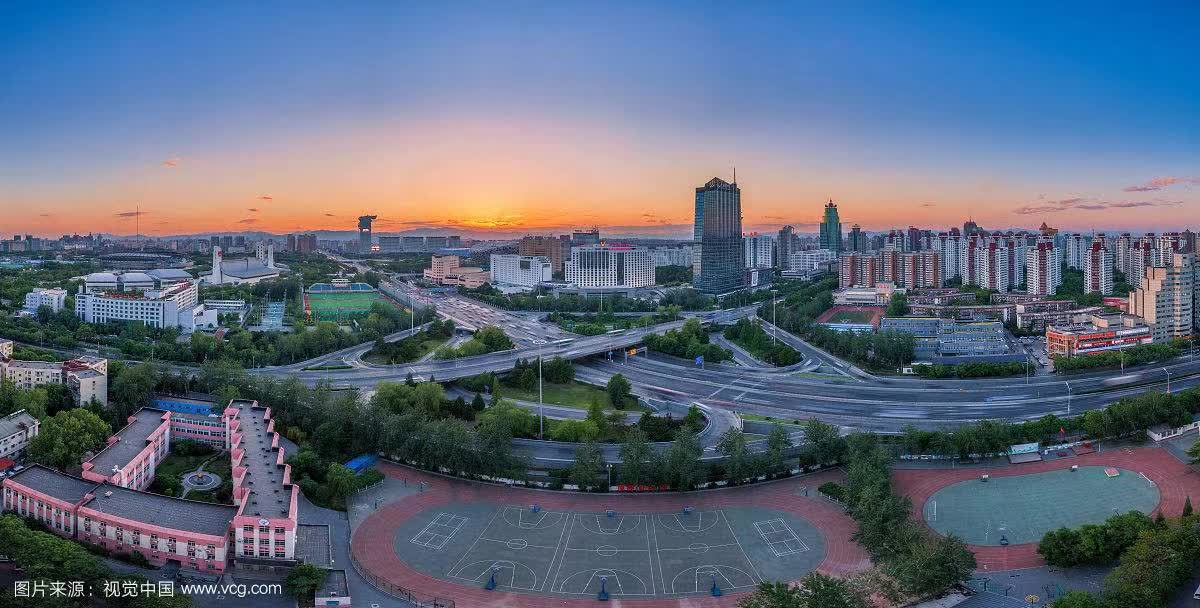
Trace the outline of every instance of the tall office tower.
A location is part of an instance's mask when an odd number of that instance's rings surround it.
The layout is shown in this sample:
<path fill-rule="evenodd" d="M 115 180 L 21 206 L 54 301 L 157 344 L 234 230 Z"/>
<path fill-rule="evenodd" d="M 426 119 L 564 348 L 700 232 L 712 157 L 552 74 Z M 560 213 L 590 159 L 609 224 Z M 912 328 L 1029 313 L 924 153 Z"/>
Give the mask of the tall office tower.
<path fill-rule="evenodd" d="M 1139 286 L 1146 275 L 1146 269 L 1154 265 L 1155 252 L 1152 240 L 1146 237 L 1142 237 L 1132 243 L 1129 253 L 1128 268 L 1126 275 L 1126 280 L 1129 285 L 1135 287 Z"/>
<path fill-rule="evenodd" d="M 363 253 L 370 252 L 372 241 L 372 223 L 378 217 L 374 215 L 366 215 L 358 217 L 358 250 Z"/>
<path fill-rule="evenodd" d="M 737 291 L 743 288 L 745 283 L 745 266 L 741 224 L 740 190 L 735 183 L 731 184 L 714 177 L 703 186 L 696 189 L 696 202 L 694 236 L 696 250 L 693 255 L 694 285 L 699 292 L 710 294 L 722 294 Z"/>
<path fill-rule="evenodd" d="M 227 250 L 232 248 L 234 243 L 233 235 L 224 235 L 220 237 L 220 245 L 222 249 Z"/>
<path fill-rule="evenodd" d="M 936 288 L 941 287 L 943 279 L 941 265 L 941 257 L 940 252 L 929 250 L 901 254 L 902 262 L 902 285 L 909 288 Z"/>
<path fill-rule="evenodd" d="M 848 241 L 846 245 L 847 250 L 857 252 L 864 252 L 868 250 L 868 246 L 867 237 L 859 224 L 853 224 L 848 234 Z"/>
<path fill-rule="evenodd" d="M 1129 313 L 1140 317 L 1151 327 L 1154 342 L 1162 342 L 1178 338 L 1187 338 L 1191 336 L 1195 320 L 1193 315 L 1195 290 L 1194 255 L 1177 253 L 1171 256 L 1170 266 L 1155 266 L 1148 268 L 1137 289 L 1129 294 Z"/>
<path fill-rule="evenodd" d="M 843 247 L 843 238 L 837 206 L 831 199 L 824 208 L 824 217 L 820 227 L 820 248 L 838 252 L 842 251 Z"/>
<path fill-rule="evenodd" d="M 1052 239 L 1044 238 L 1026 251 L 1025 257 L 1027 293 L 1037 295 L 1054 295 L 1061 284 L 1061 266 L 1058 260 L 1058 256 Z"/>
<path fill-rule="evenodd" d="M 1083 288 L 1085 293 L 1097 293 L 1104 295 L 1111 294 L 1114 288 L 1113 256 L 1103 248 L 1103 244 L 1097 241 L 1092 244 L 1085 253 L 1084 260 L 1084 281 Z"/>
<path fill-rule="evenodd" d="M 1171 265 L 1174 254 L 1183 252 L 1183 243 L 1182 234 L 1175 232 L 1160 234 L 1155 242 L 1155 253 L 1153 265 L 1158 266 L 1166 266 Z"/>
<path fill-rule="evenodd" d="M 972 220 L 974 219 L 969 219 L 963 223 L 962 235 L 965 237 L 973 236 L 981 232 L 981 231 L 977 223 Z"/>
<path fill-rule="evenodd" d="M 785 225 L 778 232 L 775 245 L 778 265 L 782 270 L 791 270 L 791 254 L 800 250 L 799 241 L 793 227 L 789 225 Z"/>
<path fill-rule="evenodd" d="M 210 238 L 210 246 L 220 246 L 221 241 L 221 237 L 213 234 Z"/>
<path fill-rule="evenodd" d="M 1121 233 L 1116 239 L 1113 247 L 1114 261 L 1114 269 L 1124 274 L 1128 274 L 1129 268 L 1130 249 L 1133 243 L 1133 239 L 1130 233 Z"/>
<path fill-rule="evenodd" d="M 563 271 L 564 260 L 569 254 L 569 248 L 564 252 L 561 238 L 550 236 L 525 236 L 518 243 L 518 256 L 544 257 L 550 259 L 553 275 L 561 275 Z"/>
<path fill-rule="evenodd" d="M 1088 240 L 1086 236 L 1078 233 L 1063 234 L 1064 241 L 1065 257 L 1066 264 L 1069 268 L 1076 269 L 1082 269 L 1083 265 L 1083 253 L 1088 245 Z"/>
<path fill-rule="evenodd" d="M 933 247 L 941 253 L 941 266 L 945 279 L 950 279 L 961 276 L 961 272 L 959 266 L 959 251 L 961 239 L 959 235 L 946 232 L 941 232 L 937 236 Z"/>
<path fill-rule="evenodd" d="M 1196 234 L 1189 229 L 1185 229 L 1181 234 L 1181 251 L 1185 253 L 1196 253 Z"/>
<path fill-rule="evenodd" d="M 974 284 L 983 288 L 1000 292 L 1006 292 L 1010 289 L 1008 264 L 1009 258 L 1007 249 L 996 239 L 988 239 L 986 243 L 975 249 L 975 266 L 976 280 Z"/>
<path fill-rule="evenodd" d="M 906 233 L 906 241 L 907 251 L 918 251 L 922 250 L 922 242 L 921 238 L 922 234 L 921 230 L 913 226 L 909 226 Z"/>
<path fill-rule="evenodd" d="M 771 235 L 767 234 L 761 235 L 757 233 L 752 233 L 743 237 L 745 251 L 744 255 L 746 268 L 770 268 L 775 266 L 773 259 L 774 245 Z"/>

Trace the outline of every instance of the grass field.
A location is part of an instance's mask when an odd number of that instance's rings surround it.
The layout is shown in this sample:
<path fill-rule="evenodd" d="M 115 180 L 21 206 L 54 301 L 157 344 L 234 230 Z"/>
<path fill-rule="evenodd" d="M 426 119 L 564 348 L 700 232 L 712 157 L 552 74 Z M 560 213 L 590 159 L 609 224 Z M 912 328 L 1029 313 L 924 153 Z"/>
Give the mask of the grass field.
<path fill-rule="evenodd" d="M 308 294 L 309 305 L 315 321 L 343 321 L 355 317 L 364 316 L 369 313 L 372 305 L 378 301 L 382 301 L 377 292 L 357 293 L 350 292 L 346 293 L 312 293 Z"/>
<path fill-rule="evenodd" d="M 835 323 L 845 323 L 864 324 L 870 322 L 874 316 L 872 312 L 859 310 L 841 310 L 832 315 L 828 322 Z"/>
<path fill-rule="evenodd" d="M 430 339 L 422 342 L 419 346 L 419 351 L 418 360 L 446 343 L 449 339 Z M 369 363 L 376 364 L 388 364 L 389 361 L 377 355 L 373 354 L 375 351 L 370 351 L 362 358 Z"/>
<path fill-rule="evenodd" d="M 606 410 L 612 410 L 612 405 L 606 390 L 591 385 L 575 382 L 567 384 L 543 383 L 543 403 L 576 409 L 587 409 L 595 397 Z M 502 388 L 502 396 L 523 401 L 538 402 L 538 392 L 536 388 L 531 391 L 525 391 L 517 388 L 506 386 Z M 625 411 L 648 411 L 644 406 L 626 406 Z"/>

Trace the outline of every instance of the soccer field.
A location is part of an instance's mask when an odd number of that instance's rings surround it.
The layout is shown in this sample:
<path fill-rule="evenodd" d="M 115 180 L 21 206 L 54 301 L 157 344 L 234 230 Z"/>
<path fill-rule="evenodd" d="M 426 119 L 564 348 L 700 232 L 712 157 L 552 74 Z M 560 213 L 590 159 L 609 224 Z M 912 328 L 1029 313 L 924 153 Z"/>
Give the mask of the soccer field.
<path fill-rule="evenodd" d="M 364 316 L 368 314 L 373 303 L 381 301 L 377 292 L 356 293 L 352 292 L 342 293 L 308 293 L 309 306 L 314 319 L 318 321 L 343 321 L 351 318 Z"/>
<path fill-rule="evenodd" d="M 834 313 L 827 322 L 834 323 L 841 323 L 864 324 L 872 321 L 875 313 L 873 311 L 855 310 L 841 310 Z"/>

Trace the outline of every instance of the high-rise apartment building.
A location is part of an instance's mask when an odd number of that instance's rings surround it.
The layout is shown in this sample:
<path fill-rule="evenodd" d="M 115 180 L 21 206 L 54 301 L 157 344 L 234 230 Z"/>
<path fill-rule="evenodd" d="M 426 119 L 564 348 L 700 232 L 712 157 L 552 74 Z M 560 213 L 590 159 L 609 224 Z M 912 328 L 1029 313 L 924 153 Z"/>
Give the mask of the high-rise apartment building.
<path fill-rule="evenodd" d="M 1043 238 L 1026 251 L 1025 258 L 1027 293 L 1035 295 L 1054 295 L 1061 284 L 1061 265 L 1053 241 L 1048 238 Z"/>
<path fill-rule="evenodd" d="M 1153 266 L 1145 270 L 1145 275 L 1135 290 L 1129 294 L 1129 313 L 1140 317 L 1151 327 L 1155 343 L 1180 338 L 1190 338 L 1194 324 L 1194 300 L 1195 296 L 1194 259 L 1193 254 L 1173 254 L 1170 266 Z"/>
<path fill-rule="evenodd" d="M 1133 243 L 1133 239 L 1130 233 L 1122 233 L 1116 238 L 1113 250 L 1114 260 L 1114 269 L 1124 274 L 1128 274 L 1129 268 L 1130 249 Z"/>
<path fill-rule="evenodd" d="M 948 279 L 961 276 L 961 271 L 959 261 L 959 252 L 961 245 L 961 236 L 947 232 L 942 232 L 937 235 L 934 245 L 941 255 L 941 265 L 945 278 Z"/>
<path fill-rule="evenodd" d="M 901 281 L 896 285 L 911 288 L 941 288 L 943 281 L 940 252 L 935 251 L 919 251 L 901 254 L 902 272 Z"/>
<path fill-rule="evenodd" d="M 1105 250 L 1102 243 L 1097 241 L 1093 243 L 1085 252 L 1083 263 L 1084 277 L 1083 289 L 1085 293 L 1097 293 L 1104 295 L 1111 294 L 1114 288 L 1113 257 L 1110 252 Z"/>
<path fill-rule="evenodd" d="M 731 184 L 719 178 L 713 178 L 702 187 L 696 188 L 694 238 L 696 250 L 693 256 L 693 284 L 698 291 L 709 294 L 723 294 L 738 291 L 745 286 L 745 253 L 742 241 L 740 191 L 735 182 Z"/>
<path fill-rule="evenodd" d="M 1146 269 L 1154 265 L 1155 253 L 1152 236 L 1143 236 L 1134 242 L 1129 250 L 1128 267 L 1126 274 L 1126 279 L 1128 284 L 1135 287 L 1140 286 L 1146 274 Z"/>
<path fill-rule="evenodd" d="M 779 267 L 783 270 L 791 270 L 791 257 L 793 253 L 800 250 L 799 240 L 792 226 L 786 225 L 780 229 L 777 235 L 775 246 L 776 250 L 776 259 Z"/>
<path fill-rule="evenodd" d="M 1010 289 L 1009 250 L 997 239 L 990 239 L 987 243 L 975 249 L 975 266 L 976 280 L 975 284 L 986 289 L 1002 292 L 1006 292 Z"/>
<path fill-rule="evenodd" d="M 776 266 L 773 259 L 774 249 L 774 244 L 770 234 L 761 235 L 757 233 L 752 233 L 743 237 L 745 252 L 745 262 L 746 268 L 770 268 Z"/>
<path fill-rule="evenodd" d="M 820 249 L 827 249 L 838 252 L 842 251 L 843 247 L 841 226 L 837 206 L 831 199 L 824 207 L 824 216 L 820 228 Z"/>
<path fill-rule="evenodd" d="M 1064 241 L 1065 255 L 1065 262 L 1068 267 L 1074 269 L 1079 270 L 1083 268 L 1083 255 L 1090 242 L 1086 236 L 1078 233 L 1071 233 L 1062 235 Z"/>

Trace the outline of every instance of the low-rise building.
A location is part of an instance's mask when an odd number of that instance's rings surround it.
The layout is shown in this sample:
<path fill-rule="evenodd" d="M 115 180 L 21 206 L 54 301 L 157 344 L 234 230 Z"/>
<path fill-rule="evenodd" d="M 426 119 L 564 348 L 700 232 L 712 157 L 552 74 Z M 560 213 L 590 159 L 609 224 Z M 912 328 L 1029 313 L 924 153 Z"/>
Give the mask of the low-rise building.
<path fill-rule="evenodd" d="M 835 290 L 833 294 L 835 305 L 844 306 L 886 306 L 896 291 L 904 292 L 903 288 L 898 290 L 891 283 L 878 283 L 873 287 L 851 287 Z"/>
<path fill-rule="evenodd" d="M 10 381 L 19 388 L 32 389 L 42 385 L 61 384 L 68 386 L 77 404 L 82 405 L 95 401 L 103 405 L 107 405 L 107 360 L 89 356 L 82 356 L 63 362 L 25 361 L 12 358 L 13 352 L 13 342 L 0 339 L 0 380 Z"/>
<path fill-rule="evenodd" d="M 991 362 L 998 363 L 1024 360 L 1024 355 L 1016 351 L 1007 334 L 1002 323 L 994 320 L 971 320 L 965 321 L 933 317 L 886 317 L 881 321 L 880 331 L 896 331 L 913 335 L 916 341 L 915 361 L 949 365 L 974 362 Z"/>
<path fill-rule="evenodd" d="M 57 534 L 122 554 L 139 553 L 154 565 L 174 564 L 207 574 L 224 574 L 230 562 L 239 569 L 276 574 L 295 566 L 299 486 L 292 483 L 291 470 L 270 410 L 248 400 L 233 400 L 217 419 L 220 423 L 203 426 L 209 440 L 219 439 L 231 459 L 234 505 L 213 504 L 141 492 L 154 479 L 154 471 L 174 439 L 192 439 L 201 418 L 211 424 L 214 417 L 146 408 L 135 413 L 102 451 L 83 465 L 83 477 L 74 477 L 35 464 L 3 480 L 3 509 L 38 521 Z"/>
<path fill-rule="evenodd" d="M 1069 357 L 1115 351 L 1153 342 L 1153 329 L 1136 316 L 1119 314 L 1083 314 L 1075 316 L 1069 323 L 1049 325 L 1046 330 L 1046 341 L 1048 354 L 1052 356 L 1065 356 Z"/>
<path fill-rule="evenodd" d="M 23 409 L 0 418 L 0 458 L 16 459 L 22 457 L 33 438 L 37 436 L 39 429 L 39 421 Z"/>
<path fill-rule="evenodd" d="M 431 267 L 422 271 L 425 279 L 440 285 L 457 286 L 468 288 L 478 288 L 490 281 L 490 273 L 478 267 L 461 267 L 461 257 L 454 255 L 432 256 L 431 261 Z"/>
<path fill-rule="evenodd" d="M 32 291 L 26 294 L 25 299 L 24 310 L 29 314 L 35 314 L 41 306 L 45 306 L 49 308 L 54 312 L 62 311 L 65 306 L 65 301 L 68 294 L 66 290 L 59 288 L 46 289 L 46 288 L 35 287 Z"/>
<path fill-rule="evenodd" d="M 603 244 L 572 247 L 570 260 L 565 263 L 565 278 L 567 282 L 584 289 L 624 289 L 648 287 L 655 284 L 655 267 L 647 249 L 621 244 Z"/>
<path fill-rule="evenodd" d="M 508 254 L 492 254 L 490 258 L 491 274 L 491 281 L 498 286 L 505 286 L 531 290 L 545 282 L 553 280 L 553 271 L 551 261 L 549 257 Z"/>

